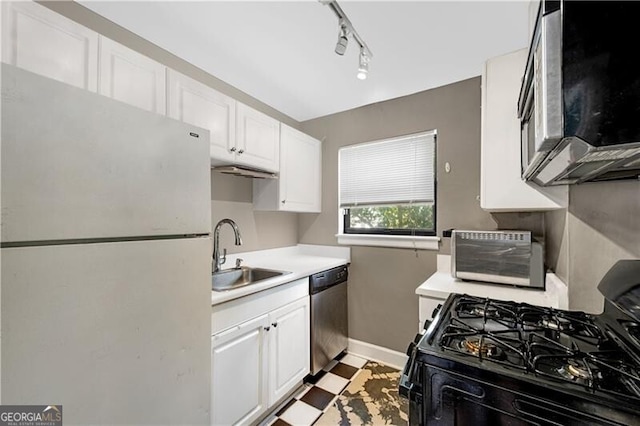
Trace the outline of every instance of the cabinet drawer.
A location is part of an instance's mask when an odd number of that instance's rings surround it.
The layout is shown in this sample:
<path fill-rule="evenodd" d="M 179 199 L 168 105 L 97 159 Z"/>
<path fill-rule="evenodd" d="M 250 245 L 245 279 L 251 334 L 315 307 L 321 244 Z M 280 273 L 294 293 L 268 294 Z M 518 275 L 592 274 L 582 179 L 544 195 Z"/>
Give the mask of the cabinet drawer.
<path fill-rule="evenodd" d="M 256 293 L 237 299 L 232 300 L 212 307 L 212 321 L 211 325 L 212 335 L 216 334 L 229 328 L 278 308 L 308 295 L 309 279 L 306 277 L 267 290 Z"/>

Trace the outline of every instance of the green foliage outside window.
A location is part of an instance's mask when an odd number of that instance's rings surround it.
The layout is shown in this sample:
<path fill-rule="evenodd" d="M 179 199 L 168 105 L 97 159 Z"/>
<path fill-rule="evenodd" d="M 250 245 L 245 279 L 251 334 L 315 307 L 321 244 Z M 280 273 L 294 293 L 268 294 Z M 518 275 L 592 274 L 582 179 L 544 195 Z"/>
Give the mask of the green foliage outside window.
<path fill-rule="evenodd" d="M 399 205 L 385 206 L 353 207 L 349 209 L 349 227 L 359 229 L 396 229 L 409 230 L 413 229 L 423 231 L 434 231 L 434 211 L 433 204 L 423 204 Z"/>

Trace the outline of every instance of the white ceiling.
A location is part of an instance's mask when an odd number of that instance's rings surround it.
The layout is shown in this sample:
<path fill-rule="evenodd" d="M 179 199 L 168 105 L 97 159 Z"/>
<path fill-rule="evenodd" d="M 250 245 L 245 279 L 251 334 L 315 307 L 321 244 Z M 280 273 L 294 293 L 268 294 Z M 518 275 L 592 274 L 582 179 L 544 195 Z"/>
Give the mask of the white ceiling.
<path fill-rule="evenodd" d="M 337 18 L 330 8 L 314 0 L 294 1 L 199 1 L 80 1 L 83 5 L 230 84 L 298 121 L 302 121 L 425 90 L 480 75 L 483 62 L 488 58 L 527 46 L 528 22 L 528 1 L 353 1 L 340 0 L 340 5 L 373 53 L 368 80 L 357 80 L 358 46 L 351 38 L 346 54 L 341 57 L 333 52 L 339 31 Z"/>

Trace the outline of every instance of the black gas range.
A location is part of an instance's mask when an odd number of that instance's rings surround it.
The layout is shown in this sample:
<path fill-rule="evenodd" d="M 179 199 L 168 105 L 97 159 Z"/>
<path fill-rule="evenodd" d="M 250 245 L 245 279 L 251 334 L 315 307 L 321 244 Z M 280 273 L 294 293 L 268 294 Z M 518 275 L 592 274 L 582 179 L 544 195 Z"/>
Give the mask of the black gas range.
<path fill-rule="evenodd" d="M 519 303 L 452 294 L 411 344 L 408 351 L 409 359 L 401 377 L 400 394 L 409 399 L 409 425 L 640 425 L 640 260 L 619 261 L 603 279 L 598 288 L 605 297 L 605 312 L 598 316 Z"/>

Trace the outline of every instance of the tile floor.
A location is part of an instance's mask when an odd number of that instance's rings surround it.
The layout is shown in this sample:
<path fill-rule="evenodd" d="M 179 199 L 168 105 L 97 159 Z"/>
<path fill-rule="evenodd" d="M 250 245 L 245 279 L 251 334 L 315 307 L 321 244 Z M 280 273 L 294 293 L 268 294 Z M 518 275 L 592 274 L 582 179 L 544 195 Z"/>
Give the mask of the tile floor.
<path fill-rule="evenodd" d="M 312 425 L 325 411 L 331 407 L 339 395 L 367 362 L 368 360 L 348 354 L 338 360 L 334 360 L 322 371 L 305 383 L 305 388 L 295 396 L 269 419 L 265 424 L 269 426 L 287 426 L 291 425 L 300 426 Z"/>

